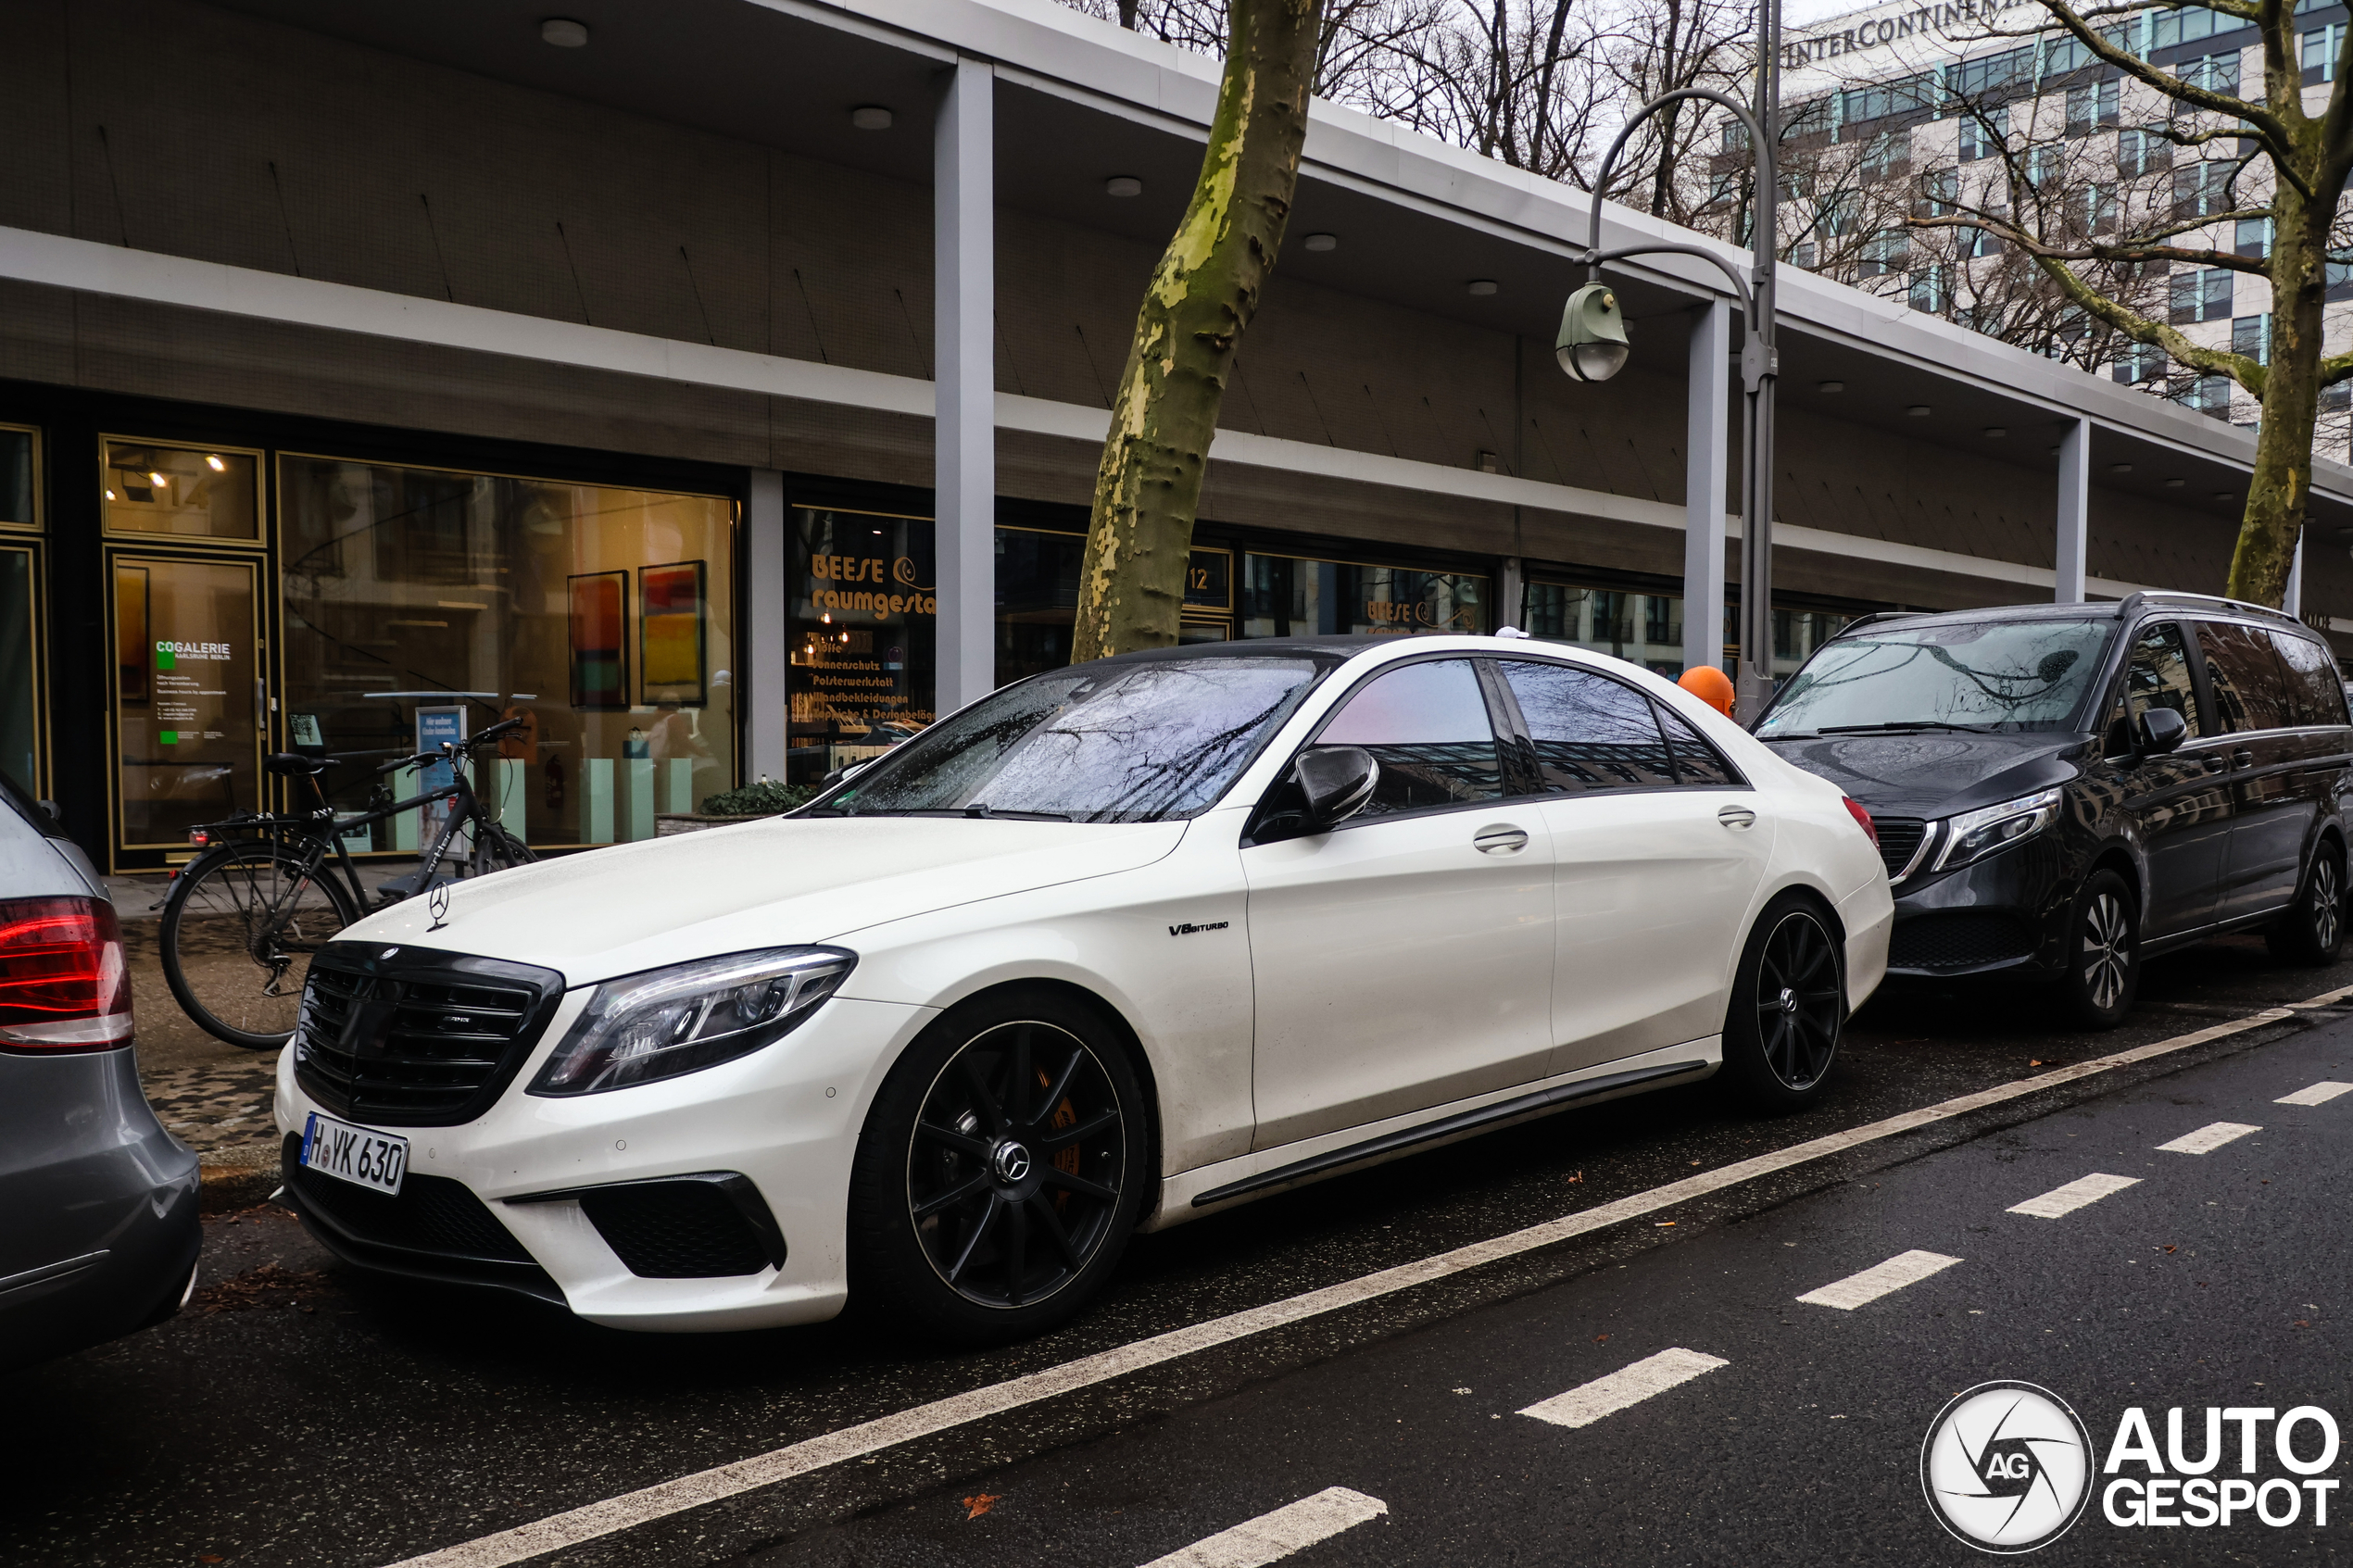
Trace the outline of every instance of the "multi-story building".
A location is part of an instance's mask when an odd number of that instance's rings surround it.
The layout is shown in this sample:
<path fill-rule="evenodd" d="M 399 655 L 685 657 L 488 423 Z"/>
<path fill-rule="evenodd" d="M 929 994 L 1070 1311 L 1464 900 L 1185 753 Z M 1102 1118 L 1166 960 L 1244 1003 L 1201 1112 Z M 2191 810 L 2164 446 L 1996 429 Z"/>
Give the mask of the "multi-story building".
<path fill-rule="evenodd" d="M 1985 228 L 1920 228 L 1918 218 L 2007 217 L 2045 236 L 2097 239 L 2181 228 L 2167 244 L 2260 257 L 2270 245 L 2268 219 L 2246 214 L 2269 201 L 2268 165 L 2244 161 L 2235 138 L 2189 147 L 2157 132 L 2159 126 L 2192 132 L 2221 126 L 2097 58 L 2033 0 L 1961 0 L 1926 6 L 1894 0 L 1789 31 L 1782 49 L 1783 162 L 1780 230 L 1786 257 L 1799 266 L 2164 395 L 2215 418 L 2252 425 L 2258 406 L 2225 377 L 2187 375 L 2156 349 L 2126 342 L 2084 320 L 2033 264 Z M 2095 285 L 2202 345 L 2262 357 L 2269 340 L 2270 285 L 2248 272 L 2159 262 L 2094 268 Z M 2196 86 L 2260 97 L 2262 63 L 2257 29 L 2234 16 L 2192 6 L 2145 10 L 2102 24 L 2120 46 Z M 2347 23 L 2347 6 L 2330 0 L 2299 0 L 2295 12 L 2308 105 L 2316 109 L 2331 92 Z M 1745 137 L 1728 123 L 1714 168 L 1719 213 L 1731 215 L 1744 197 Z M 2353 341 L 2353 267 L 2332 266 L 2324 351 L 2334 354 Z M 2347 450 L 2346 385 L 2324 400 L 2320 451 L 2341 458 Z"/>

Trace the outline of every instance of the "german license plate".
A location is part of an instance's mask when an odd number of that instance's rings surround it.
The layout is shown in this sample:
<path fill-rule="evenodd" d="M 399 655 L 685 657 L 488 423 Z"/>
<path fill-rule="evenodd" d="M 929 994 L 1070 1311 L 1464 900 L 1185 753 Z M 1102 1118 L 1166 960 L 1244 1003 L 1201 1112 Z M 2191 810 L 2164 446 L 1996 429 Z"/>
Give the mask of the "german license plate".
<path fill-rule="evenodd" d="M 308 1115 L 298 1160 L 305 1168 L 376 1191 L 396 1196 L 400 1189 L 409 1156 L 408 1139 L 350 1124 L 313 1112 Z"/>

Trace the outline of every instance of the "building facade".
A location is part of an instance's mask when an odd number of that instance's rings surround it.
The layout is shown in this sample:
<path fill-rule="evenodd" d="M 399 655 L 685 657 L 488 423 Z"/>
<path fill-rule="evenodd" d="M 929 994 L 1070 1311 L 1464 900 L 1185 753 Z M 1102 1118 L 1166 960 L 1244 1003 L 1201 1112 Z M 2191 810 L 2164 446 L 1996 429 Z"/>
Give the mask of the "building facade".
<path fill-rule="evenodd" d="M 338 0 L 0 0 L 0 119 L 17 164 L 0 191 L 0 770 L 48 799 L 103 866 L 146 871 L 184 859 L 193 825 L 287 797 L 261 762 L 280 748 L 322 750 L 338 809 L 365 809 L 382 760 L 516 716 L 485 791 L 510 825 L 543 849 L 629 841 L 738 782 L 818 778 L 1000 683 L 1066 660 L 1091 482 L 1139 292 L 1189 190 L 1215 93 L 1215 65 L 1035 0 L 614 3 L 566 31 L 508 0 L 422 10 Z M 1581 194 L 1319 103 L 1300 188 L 1290 247 L 1239 359 L 1207 478 L 1186 605 L 1186 638 L 1526 628 L 1671 671 L 1724 656 L 1735 559 L 1725 441 L 1737 338 L 1712 268 L 1673 257 L 1619 273 L 1638 352 L 1606 387 L 1562 377 L 1550 341 L 1588 217 Z M 1825 279 L 1793 276 L 1784 292 L 1775 659 L 1786 671 L 1852 614 L 2221 583 L 2253 448 L 2246 433 Z M 2307 611 L 2353 633 L 2353 561 L 2312 559 L 2303 581 Z M 399 820 L 351 832 L 355 852 L 400 855 L 428 824 Z M 2314 515 L 2353 526 L 2353 473 L 2321 473 Z M 1700 237 L 1611 208 L 1604 243 Z"/>

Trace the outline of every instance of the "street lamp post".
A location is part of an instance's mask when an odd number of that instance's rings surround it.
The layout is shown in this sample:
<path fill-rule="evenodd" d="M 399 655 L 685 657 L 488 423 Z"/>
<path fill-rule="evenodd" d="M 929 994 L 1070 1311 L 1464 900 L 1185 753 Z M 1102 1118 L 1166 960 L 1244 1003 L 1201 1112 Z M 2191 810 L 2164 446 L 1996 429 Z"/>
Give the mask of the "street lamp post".
<path fill-rule="evenodd" d="M 1754 112 L 1728 95 L 1706 88 L 1676 89 L 1646 103 L 1626 122 L 1603 160 L 1595 182 L 1589 244 L 1582 257 L 1590 281 L 1568 296 L 1555 355 L 1565 372 L 1580 381 L 1604 381 L 1624 366 L 1631 349 L 1614 293 L 1600 278 L 1604 264 L 1637 256 L 1678 253 L 1708 261 L 1723 271 L 1743 312 L 1744 340 L 1741 361 L 1743 392 L 1740 652 L 1734 677 L 1738 718 L 1752 722 L 1773 693 L 1770 537 L 1773 491 L 1774 383 L 1778 374 L 1775 276 L 1777 245 L 1780 0 L 1758 0 L 1758 68 Z M 1618 155 L 1640 124 L 1654 113 L 1682 99 L 1713 102 L 1739 118 L 1755 152 L 1754 216 L 1751 226 L 1751 265 L 1746 279 L 1717 251 L 1682 244 L 1653 243 L 1604 251 L 1600 245 L 1602 198 Z"/>

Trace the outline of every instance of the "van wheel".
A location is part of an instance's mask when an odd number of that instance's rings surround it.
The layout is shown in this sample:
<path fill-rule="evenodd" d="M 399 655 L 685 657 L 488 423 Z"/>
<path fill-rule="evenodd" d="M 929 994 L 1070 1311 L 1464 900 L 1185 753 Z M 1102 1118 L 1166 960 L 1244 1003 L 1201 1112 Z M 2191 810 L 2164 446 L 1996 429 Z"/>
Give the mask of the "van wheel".
<path fill-rule="evenodd" d="M 1841 943 L 1827 921 L 1809 900 L 1785 894 L 1768 904 L 1752 929 L 1736 976 L 1724 1035 L 1724 1061 L 1728 1075 L 1742 1096 L 1756 1109 L 1776 1112 L 1796 1111 L 1818 1098 L 1839 1047 L 1847 1013 Z"/>
<path fill-rule="evenodd" d="M 1145 1165 L 1150 1146 L 1141 1088 L 1123 1040 L 1090 1007 L 1058 994 L 1004 993 L 950 1010 L 918 1038 L 887 1077 L 861 1139 L 850 1190 L 851 1299 L 929 1336 L 963 1344 L 988 1344 L 1034 1336 L 1068 1319 L 1101 1286 L 1124 1250 L 1151 1184 Z"/>
<path fill-rule="evenodd" d="M 2139 972 L 2138 912 L 2129 886 L 2115 872 L 2100 871 L 2088 879 L 2079 894 L 2070 922 L 2067 968 L 2059 983 L 2068 1010 L 2078 1023 L 2094 1030 L 2112 1029 L 2122 1022 L 2135 998 Z"/>
<path fill-rule="evenodd" d="M 2267 945 L 2274 957 L 2287 962 L 2314 967 L 2324 967 L 2337 960 L 2345 941 L 2345 883 L 2341 851 L 2332 841 L 2323 841 L 2317 848 L 2296 902 L 2266 932 Z"/>

